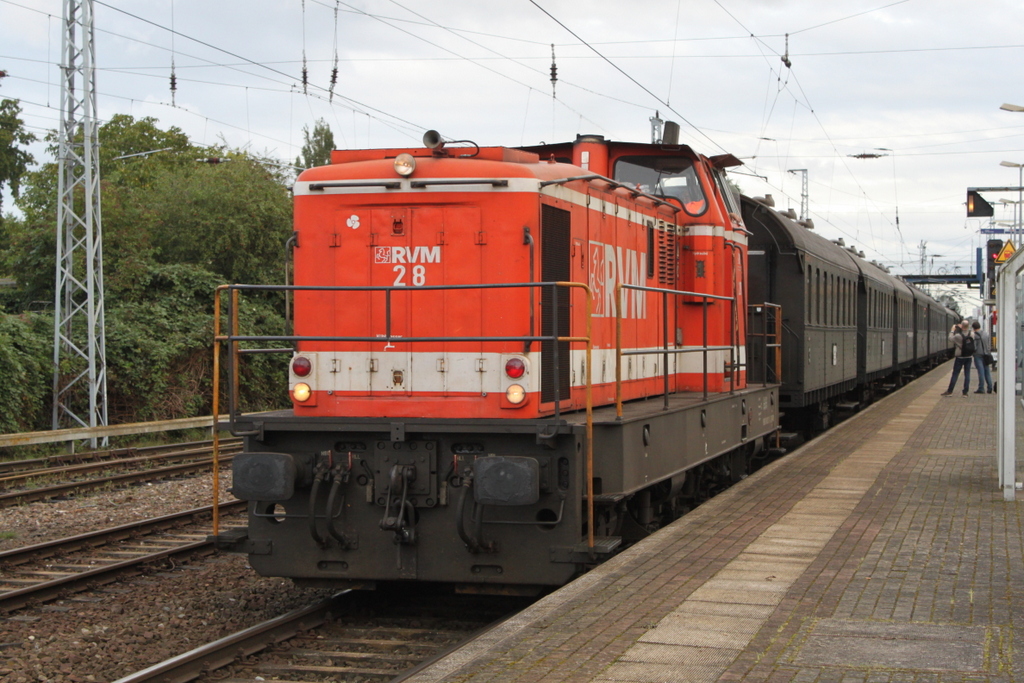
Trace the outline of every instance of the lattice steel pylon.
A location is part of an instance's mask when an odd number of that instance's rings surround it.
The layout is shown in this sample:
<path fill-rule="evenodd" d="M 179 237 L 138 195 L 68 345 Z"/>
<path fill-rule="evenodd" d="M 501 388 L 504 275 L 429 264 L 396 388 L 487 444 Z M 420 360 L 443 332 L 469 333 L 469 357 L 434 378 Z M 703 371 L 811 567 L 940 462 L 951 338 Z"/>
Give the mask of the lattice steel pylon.
<path fill-rule="evenodd" d="M 807 220 L 809 216 L 809 201 L 808 178 L 808 169 L 789 169 L 789 173 L 800 174 L 802 179 L 801 186 L 801 204 L 799 216 L 799 220 Z"/>
<path fill-rule="evenodd" d="M 105 315 L 103 277 L 98 130 L 96 104 L 93 0 L 64 0 L 62 58 L 61 118 L 59 136 L 59 159 L 54 326 L 53 428 L 103 426 L 108 425 L 105 347 Z"/>

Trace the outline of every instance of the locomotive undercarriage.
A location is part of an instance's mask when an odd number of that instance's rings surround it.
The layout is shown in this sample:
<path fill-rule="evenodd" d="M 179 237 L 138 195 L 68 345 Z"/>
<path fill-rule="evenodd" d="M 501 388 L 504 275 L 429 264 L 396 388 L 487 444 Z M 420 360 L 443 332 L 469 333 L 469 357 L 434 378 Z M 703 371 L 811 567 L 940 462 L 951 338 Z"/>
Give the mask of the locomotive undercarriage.
<path fill-rule="evenodd" d="M 217 537 L 220 548 L 248 554 L 251 566 L 262 575 L 290 577 L 302 585 L 372 588 L 385 581 L 430 581 L 478 592 L 522 592 L 563 584 L 581 571 L 674 519 L 728 485 L 745 477 L 769 453 L 769 437 L 777 431 L 777 387 L 760 387 L 702 400 L 699 394 L 673 395 L 667 409 L 660 398 L 627 404 L 624 418 L 616 420 L 614 408 L 601 408 L 594 413 L 594 545 L 588 546 L 586 484 L 586 427 L 579 414 L 564 416 L 556 431 L 551 420 L 497 421 L 407 420 L 401 423 L 369 419 L 294 418 L 289 411 L 236 419 L 234 430 L 247 432 L 245 453 L 234 457 L 234 494 L 249 501 L 249 527 Z"/>
<path fill-rule="evenodd" d="M 579 542 L 581 477 L 577 462 L 579 436 L 567 427 L 550 439 L 537 437 L 543 427 L 534 421 L 509 426 L 496 421 L 419 420 L 395 423 L 361 419 L 345 423 L 319 418 L 293 419 L 290 415 L 267 416 L 258 427 L 260 433 L 248 437 L 245 454 L 235 457 L 235 495 L 249 500 L 249 526 L 244 535 L 220 543 L 231 550 L 249 553 L 250 564 L 262 575 L 290 577 L 303 584 L 373 588 L 377 581 L 417 580 L 464 584 L 561 585 L 576 571 L 571 561 L 551 562 L 550 556 L 557 548 L 570 558 Z M 266 480 L 295 482 L 278 491 Z M 292 464 L 276 468 L 273 463 L 283 460 Z"/>

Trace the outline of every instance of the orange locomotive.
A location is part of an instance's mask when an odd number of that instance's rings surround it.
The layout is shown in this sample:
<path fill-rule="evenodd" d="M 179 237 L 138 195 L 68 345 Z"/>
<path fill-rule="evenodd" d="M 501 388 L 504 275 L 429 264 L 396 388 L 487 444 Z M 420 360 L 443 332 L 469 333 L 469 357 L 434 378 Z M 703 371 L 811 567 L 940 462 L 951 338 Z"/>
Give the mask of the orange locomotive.
<path fill-rule="evenodd" d="M 371 586 L 387 580 L 438 581 L 465 588 L 557 585 L 699 501 L 724 479 L 738 480 L 767 449 L 767 437 L 778 430 L 777 384 L 747 385 L 746 231 L 722 169 L 739 162 L 729 155 L 707 159 L 676 143 L 636 144 L 582 135 L 575 142 L 519 149 L 445 143 L 429 131 L 423 148 L 334 151 L 330 165 L 302 172 L 295 185 L 294 285 L 294 334 L 282 337 L 226 335 L 220 339 L 237 352 L 243 342 L 294 344 L 290 368 L 292 410 L 242 416 L 232 396 L 231 430 L 246 437 L 245 453 L 233 459 L 233 493 L 249 503 L 249 528 L 218 536 L 220 546 L 248 554 L 256 571 L 315 585 Z M 233 374 L 241 353 L 231 353 Z"/>

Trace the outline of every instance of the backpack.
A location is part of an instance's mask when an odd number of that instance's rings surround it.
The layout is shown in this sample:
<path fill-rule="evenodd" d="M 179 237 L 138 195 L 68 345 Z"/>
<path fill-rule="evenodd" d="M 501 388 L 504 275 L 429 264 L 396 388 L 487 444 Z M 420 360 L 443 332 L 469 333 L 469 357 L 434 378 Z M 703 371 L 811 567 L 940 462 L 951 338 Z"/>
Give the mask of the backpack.
<path fill-rule="evenodd" d="M 962 335 L 961 357 L 970 357 L 974 355 L 975 351 L 975 338 L 968 333 Z"/>

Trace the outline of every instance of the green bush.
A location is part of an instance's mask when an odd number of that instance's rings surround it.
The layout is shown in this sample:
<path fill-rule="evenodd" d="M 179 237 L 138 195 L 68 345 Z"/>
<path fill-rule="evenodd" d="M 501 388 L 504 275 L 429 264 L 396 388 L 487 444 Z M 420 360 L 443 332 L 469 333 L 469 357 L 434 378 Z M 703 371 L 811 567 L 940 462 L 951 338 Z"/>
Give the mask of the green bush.
<path fill-rule="evenodd" d="M 274 284 L 283 282 L 286 240 L 292 233 L 291 200 L 287 186 L 275 167 L 244 153 L 195 147 L 179 129 L 160 130 L 154 119 L 117 115 L 100 129 L 102 215 L 108 415 L 111 424 L 198 416 L 211 413 L 213 306 L 215 288 L 226 283 Z M 54 295 L 57 165 L 53 160 L 22 176 L 18 202 L 22 217 L 7 216 L 0 224 L 0 275 L 16 276 L 17 286 L 0 292 L 0 345 L 0 377 L 6 389 L 0 401 L 0 433 L 49 428 L 52 417 L 52 311 Z M 280 355 L 248 355 L 241 366 L 242 410 L 283 408 L 287 401 L 287 358 Z M 246 294 L 239 319 L 252 334 L 279 334 L 284 330 L 282 294 Z M 82 370 L 80 361 L 62 356 L 62 372 L 75 375 Z M 211 155 L 231 160 L 211 166 L 195 162 Z M 161 149 L 153 154 L 121 157 Z"/>
<path fill-rule="evenodd" d="M 9 433 L 49 429 L 52 419 L 51 407 L 52 383 L 52 352 L 53 324 L 51 315 L 26 313 L 19 315 L 0 314 L 0 385 L 5 389 L 0 394 L 0 433 Z"/>

